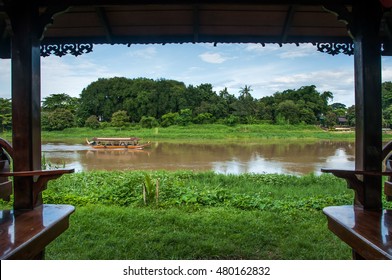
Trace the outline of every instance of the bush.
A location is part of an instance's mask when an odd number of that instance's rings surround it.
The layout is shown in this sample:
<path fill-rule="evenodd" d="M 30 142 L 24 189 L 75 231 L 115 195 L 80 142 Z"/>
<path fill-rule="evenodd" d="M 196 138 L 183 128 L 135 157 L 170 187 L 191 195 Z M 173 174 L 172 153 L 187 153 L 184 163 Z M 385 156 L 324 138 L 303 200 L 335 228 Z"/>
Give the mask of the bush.
<path fill-rule="evenodd" d="M 143 116 L 140 121 L 140 124 L 142 128 L 152 128 L 158 126 L 158 122 L 154 117 L 150 116 L 146 117 L 147 116 Z"/>
<path fill-rule="evenodd" d="M 75 117 L 73 113 L 69 110 L 59 108 L 61 109 L 57 109 L 52 112 L 47 112 L 43 113 L 41 117 L 41 121 L 42 129 L 45 130 L 51 131 L 56 130 L 63 130 L 66 128 L 70 128 L 75 126 Z"/>
<path fill-rule="evenodd" d="M 226 125 L 230 126 L 234 126 L 240 123 L 240 118 L 238 116 L 230 115 L 229 117 L 224 119 L 223 122 Z"/>
<path fill-rule="evenodd" d="M 126 111 L 121 110 L 112 114 L 112 116 L 111 123 L 113 127 L 124 127 L 128 125 L 129 123 L 129 116 L 128 116 Z"/>
<path fill-rule="evenodd" d="M 89 117 L 85 122 L 85 127 L 88 127 L 94 129 L 98 129 L 100 126 L 100 124 L 98 120 L 97 116 L 93 115 Z"/>

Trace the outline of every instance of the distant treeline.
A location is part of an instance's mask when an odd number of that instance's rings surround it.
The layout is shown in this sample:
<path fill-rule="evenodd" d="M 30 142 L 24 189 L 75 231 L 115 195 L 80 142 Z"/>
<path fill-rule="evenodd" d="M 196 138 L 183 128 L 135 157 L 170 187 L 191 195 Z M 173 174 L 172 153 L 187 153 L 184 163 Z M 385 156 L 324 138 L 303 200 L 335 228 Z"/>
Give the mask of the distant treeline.
<path fill-rule="evenodd" d="M 70 96 L 64 93 L 50 95 L 42 101 L 42 129 L 47 130 L 61 130 L 68 127 L 85 126 L 96 128 L 104 126 L 124 127 L 133 124 L 139 124 L 145 127 L 195 124 L 216 123 L 223 123 L 229 125 L 240 123 L 252 124 L 257 123 L 286 124 L 315 124 L 327 127 L 331 127 L 335 125 L 344 125 L 351 126 L 355 125 L 355 110 L 354 106 L 347 108 L 346 104 L 336 103 L 329 104 L 333 99 L 333 93 L 328 91 L 319 92 L 314 85 L 303 86 L 298 89 L 290 89 L 259 99 L 252 97 L 252 86 L 244 85 L 236 95 L 228 92 L 227 88 L 218 92 L 214 91 L 211 84 L 191 85 L 187 86 L 182 82 L 176 80 L 139 78 L 131 79 L 120 77 L 101 78 L 87 86 L 81 93 L 79 98 Z M 385 125 L 389 126 L 392 118 L 392 82 L 384 82 L 383 87 L 383 104 Z M 0 119 L 3 131 L 11 128 L 11 101 L 7 99 L 1 99 Z"/>

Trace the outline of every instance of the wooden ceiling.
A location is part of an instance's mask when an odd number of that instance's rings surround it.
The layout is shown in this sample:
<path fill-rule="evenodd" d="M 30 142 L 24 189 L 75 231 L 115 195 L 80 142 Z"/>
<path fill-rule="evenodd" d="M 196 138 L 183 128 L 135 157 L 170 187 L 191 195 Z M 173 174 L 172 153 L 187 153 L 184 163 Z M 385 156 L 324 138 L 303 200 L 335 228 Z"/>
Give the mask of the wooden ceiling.
<path fill-rule="evenodd" d="M 351 43 L 352 39 L 349 34 L 347 27 L 351 19 L 351 0 L 256 0 L 240 1 L 220 0 L 200 1 L 114 0 L 37 0 L 30 4 L 30 8 L 34 5 L 39 7 L 40 15 L 44 28 L 41 45 L 75 44 L 146 44 L 157 43 L 161 44 L 172 43 L 276 43 L 280 44 L 289 43 Z M 7 6 L 17 9 L 26 9 L 26 2 L 18 0 L 0 0 L 0 57 L 6 57 L 5 50 L 9 44 L 9 38 L 12 33 L 12 26 L 7 15 Z M 387 12 L 380 31 L 383 42 L 391 41 L 390 31 L 391 21 Z"/>
<path fill-rule="evenodd" d="M 321 40 L 328 41 L 341 42 L 350 40 L 345 23 L 338 21 L 335 15 L 327 11 L 321 6 L 281 5 L 250 5 L 222 4 L 216 5 L 200 4 L 198 5 L 156 5 L 100 6 L 75 6 L 70 8 L 65 12 L 54 17 L 53 24 L 48 27 L 44 35 L 44 41 L 48 43 L 61 42 L 125 43 L 160 43 L 211 42 L 215 43 L 224 42 L 289 43 L 317 42 Z"/>

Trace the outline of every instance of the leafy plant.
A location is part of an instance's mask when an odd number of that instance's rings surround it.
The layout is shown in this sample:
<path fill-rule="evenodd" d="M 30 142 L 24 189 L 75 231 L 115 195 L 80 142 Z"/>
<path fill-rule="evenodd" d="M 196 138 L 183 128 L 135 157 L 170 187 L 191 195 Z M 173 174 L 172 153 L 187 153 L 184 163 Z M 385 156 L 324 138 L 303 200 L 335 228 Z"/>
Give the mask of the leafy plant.
<path fill-rule="evenodd" d="M 145 205 L 147 205 L 153 202 L 155 198 L 155 203 L 158 204 L 159 198 L 159 183 L 157 179 L 156 182 L 155 187 L 153 181 L 150 176 L 146 173 L 144 174 L 143 193 L 143 200 Z"/>

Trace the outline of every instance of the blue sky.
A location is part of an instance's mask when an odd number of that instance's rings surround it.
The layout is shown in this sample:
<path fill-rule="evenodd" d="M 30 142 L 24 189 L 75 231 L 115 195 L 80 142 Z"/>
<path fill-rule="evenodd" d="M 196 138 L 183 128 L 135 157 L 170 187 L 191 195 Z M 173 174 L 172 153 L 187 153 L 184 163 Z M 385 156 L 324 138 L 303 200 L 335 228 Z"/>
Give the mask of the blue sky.
<path fill-rule="evenodd" d="M 264 47 L 259 44 L 219 44 L 215 46 L 211 44 L 169 44 L 163 45 L 151 44 L 149 45 L 132 45 L 128 47 L 124 45 L 96 45 L 92 53 L 76 57 L 68 55 L 61 58 L 52 56 L 41 59 L 42 70 L 42 79 L 41 86 L 42 98 L 54 93 L 65 93 L 71 96 L 79 97 L 82 90 L 98 78 L 121 77 L 133 78 L 144 77 L 155 79 L 171 79 L 182 81 L 187 85 L 198 85 L 202 83 L 211 83 L 216 93 L 227 86 L 230 93 L 238 96 L 238 91 L 246 85 L 251 87 L 253 97 L 258 98 L 272 95 L 276 92 L 308 85 L 316 85 L 318 92 L 331 91 L 334 96 L 333 102 L 339 102 L 349 106 L 354 104 L 354 90 L 353 57 L 344 55 L 332 56 L 318 52 L 315 46 L 308 44 L 297 46 L 290 44 L 281 47 L 275 43 Z M 0 97 L 10 98 L 10 60 L 0 60 Z M 392 59 L 387 57 L 383 59 L 383 82 L 392 80 Z"/>

